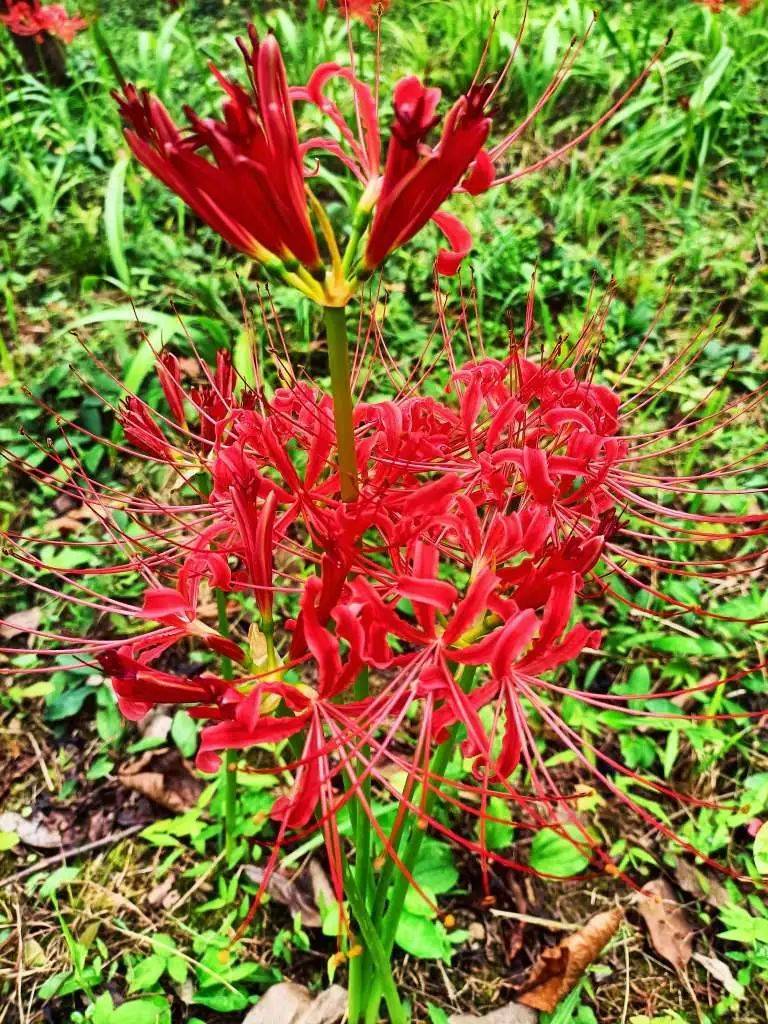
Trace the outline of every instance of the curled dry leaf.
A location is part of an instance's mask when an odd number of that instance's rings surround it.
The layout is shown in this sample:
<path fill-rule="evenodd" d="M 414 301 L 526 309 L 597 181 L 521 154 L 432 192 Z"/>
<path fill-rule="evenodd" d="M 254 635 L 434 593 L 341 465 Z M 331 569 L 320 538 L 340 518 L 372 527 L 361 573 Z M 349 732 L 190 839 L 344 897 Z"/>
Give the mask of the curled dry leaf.
<path fill-rule="evenodd" d="M 299 872 L 293 875 L 284 874 L 278 871 L 272 873 L 267 886 L 267 893 L 278 902 L 288 907 L 292 917 L 299 913 L 303 927 L 320 927 L 322 923 L 321 909 L 336 900 L 326 874 L 320 863 L 313 859 Z M 263 869 L 257 866 L 247 866 L 244 870 L 245 876 L 256 885 L 260 885 L 264 874 Z"/>
<path fill-rule="evenodd" d="M 730 968 L 723 960 L 697 953 L 693 953 L 693 959 L 701 965 L 715 980 L 719 982 L 728 994 L 741 998 L 744 994 L 744 986 L 736 980 Z"/>
<path fill-rule="evenodd" d="M 15 833 L 23 844 L 38 849 L 59 849 L 62 845 L 62 839 L 60 833 L 46 824 L 39 816 L 28 818 L 14 812 L 0 813 L 0 832 Z"/>
<path fill-rule="evenodd" d="M 313 998 L 306 987 L 290 982 L 283 982 L 269 988 L 256 1006 L 251 1009 L 241 1024 L 336 1024 L 344 1018 L 347 1008 L 347 991 L 340 986 L 334 985 Z"/>
<path fill-rule="evenodd" d="M 664 878 L 658 878 L 646 884 L 641 891 L 638 903 L 638 910 L 646 925 L 651 943 L 655 951 L 679 971 L 683 970 L 690 961 L 693 951 L 694 928 L 687 914 L 677 901 L 671 885 Z"/>
<path fill-rule="evenodd" d="M 39 608 L 31 607 L 11 614 L 0 620 L 0 638 L 9 639 L 32 632 L 38 629 L 41 619 L 41 612 Z"/>
<path fill-rule="evenodd" d="M 579 931 L 570 935 L 555 947 L 544 950 L 534 965 L 517 1000 L 526 1006 L 552 1013 L 558 1004 L 575 986 L 588 966 L 595 960 L 618 929 L 623 919 L 623 912 L 615 908 L 593 916 Z"/>
<path fill-rule="evenodd" d="M 131 763 L 121 766 L 118 773 L 119 780 L 126 787 L 138 792 L 163 807 L 175 813 L 186 811 L 195 806 L 203 788 L 202 782 L 194 776 L 187 763 L 177 751 L 149 751 Z"/>
<path fill-rule="evenodd" d="M 453 1015 L 449 1018 L 449 1024 L 536 1024 L 538 1016 L 534 1010 L 518 1003 L 513 1003 L 492 1011 L 481 1017 L 463 1014 Z"/>
<path fill-rule="evenodd" d="M 715 908 L 719 909 L 729 904 L 731 900 L 725 887 L 715 878 L 701 870 L 683 858 L 677 858 L 674 874 L 676 882 L 683 891 Z"/>

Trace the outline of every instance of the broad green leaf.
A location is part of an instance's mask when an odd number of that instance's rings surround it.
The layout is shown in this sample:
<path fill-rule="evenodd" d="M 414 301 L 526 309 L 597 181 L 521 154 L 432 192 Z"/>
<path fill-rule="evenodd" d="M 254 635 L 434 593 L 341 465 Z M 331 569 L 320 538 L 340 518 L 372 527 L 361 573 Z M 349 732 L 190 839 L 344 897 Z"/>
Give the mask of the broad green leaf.
<path fill-rule="evenodd" d="M 80 868 L 72 866 L 62 866 L 47 877 L 38 890 L 40 896 L 47 897 L 52 895 L 61 887 L 78 877 Z"/>
<path fill-rule="evenodd" d="M 171 728 L 171 736 L 183 756 L 188 758 L 193 756 L 196 752 L 198 740 L 197 727 L 194 720 L 184 709 L 175 712 Z"/>
<path fill-rule="evenodd" d="M 500 820 L 489 820 L 485 821 L 484 835 L 485 847 L 490 850 L 498 850 L 506 848 L 511 844 L 514 834 L 514 828 L 508 823 L 512 821 L 511 809 L 507 801 L 499 797 L 491 797 L 488 802 L 487 813 L 489 817 Z M 478 820 L 477 831 L 478 836 L 482 841 L 483 831 Z"/>
<path fill-rule="evenodd" d="M 20 837 L 16 832 L 10 831 L 0 831 L 0 853 L 14 848 L 20 841 Z"/>
<path fill-rule="evenodd" d="M 166 958 L 158 954 L 153 954 L 139 962 L 133 967 L 129 992 L 143 991 L 155 985 L 166 969 Z"/>
<path fill-rule="evenodd" d="M 451 956 L 452 946 L 448 939 L 444 926 L 438 921 L 419 916 L 403 911 L 397 928 L 395 940 L 398 946 L 405 951 L 418 958 L 449 961 Z"/>
<path fill-rule="evenodd" d="M 768 821 L 762 824 L 755 837 L 753 845 L 753 854 L 756 867 L 761 874 L 768 875 Z"/>
<path fill-rule="evenodd" d="M 448 892 L 456 885 L 459 875 L 454 863 L 452 850 L 448 845 L 427 837 L 423 842 L 418 860 L 413 871 L 414 877 L 419 885 L 427 888 L 437 895 Z"/>
<path fill-rule="evenodd" d="M 564 831 L 573 838 L 573 842 L 568 838 L 549 828 L 543 829 L 535 835 L 531 845 L 529 860 L 530 867 L 539 872 L 559 878 L 566 878 L 580 873 L 585 870 L 589 863 L 589 857 L 584 853 L 585 845 L 580 833 L 575 826 L 565 826 Z"/>

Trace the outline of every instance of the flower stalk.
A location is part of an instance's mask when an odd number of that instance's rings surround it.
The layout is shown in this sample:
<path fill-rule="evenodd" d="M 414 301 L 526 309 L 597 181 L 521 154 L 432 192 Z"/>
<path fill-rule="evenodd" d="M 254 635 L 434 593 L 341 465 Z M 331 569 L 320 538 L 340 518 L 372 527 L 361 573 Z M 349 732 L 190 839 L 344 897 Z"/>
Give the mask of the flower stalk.
<path fill-rule="evenodd" d="M 341 307 L 324 307 L 324 315 L 327 337 L 328 357 L 336 432 L 337 452 L 341 497 L 344 502 L 356 501 L 358 494 L 358 475 L 354 436 L 353 403 L 348 339 L 345 309 Z"/>
<path fill-rule="evenodd" d="M 224 839 L 223 846 L 226 862 L 230 863 L 234 850 L 237 819 L 237 768 L 238 754 L 236 750 L 227 750 L 224 757 L 221 770 L 224 798 Z M 216 593 L 216 598 L 219 633 L 225 638 L 229 639 L 229 625 L 227 613 L 227 594 L 219 589 Z M 232 660 L 228 657 L 221 657 L 221 673 L 224 680 L 231 681 L 233 677 Z"/>

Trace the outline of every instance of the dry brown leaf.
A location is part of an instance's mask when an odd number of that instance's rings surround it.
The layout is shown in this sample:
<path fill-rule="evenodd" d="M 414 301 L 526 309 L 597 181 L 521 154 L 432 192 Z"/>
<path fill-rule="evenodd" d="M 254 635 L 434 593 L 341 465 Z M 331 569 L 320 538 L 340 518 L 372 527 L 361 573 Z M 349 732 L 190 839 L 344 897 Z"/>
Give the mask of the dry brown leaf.
<path fill-rule="evenodd" d="M 725 887 L 716 879 L 700 870 L 688 861 L 678 857 L 675 869 L 675 879 L 681 889 L 696 899 L 701 900 L 713 907 L 719 909 L 729 904 L 731 900 Z"/>
<path fill-rule="evenodd" d="M 177 751 L 148 751 L 135 761 L 120 767 L 118 774 L 120 782 L 126 787 L 138 792 L 163 807 L 176 813 L 188 810 L 195 806 L 203 788 L 203 783 L 193 775 L 187 763 Z"/>
<path fill-rule="evenodd" d="M 0 635 L 5 639 L 10 639 L 37 630 L 40 624 L 41 612 L 39 608 L 31 607 L 11 614 L 0 620 Z"/>
<path fill-rule="evenodd" d="M 335 898 L 326 874 L 320 863 L 313 858 L 304 870 L 292 876 L 276 871 L 271 875 L 267 887 L 268 894 L 279 903 L 288 907 L 292 917 L 299 913 L 304 927 L 320 927 L 322 923 L 320 909 L 334 902 Z M 257 866 L 248 866 L 243 870 L 246 877 L 257 885 L 261 884 L 264 874 L 263 869 Z"/>
<path fill-rule="evenodd" d="M 347 1006 L 347 991 L 340 986 L 334 985 L 321 993 L 313 999 L 306 987 L 290 982 L 282 982 L 271 987 L 262 997 L 258 1004 L 249 1011 L 242 1024 L 338 1024 L 346 1014 Z"/>
<path fill-rule="evenodd" d="M 536 1024 L 538 1015 L 533 1009 L 516 1003 L 512 1003 L 491 1012 L 481 1017 L 463 1014 L 449 1016 L 449 1024 Z"/>
<path fill-rule="evenodd" d="M 38 849 L 61 849 L 62 841 L 60 833 L 45 823 L 39 816 L 26 818 L 16 812 L 5 812 L 0 815 L 0 832 L 15 833 L 23 844 Z"/>
<path fill-rule="evenodd" d="M 53 534 L 76 533 L 81 531 L 84 523 L 96 520 L 96 513 L 90 508 L 86 506 L 79 506 L 65 511 L 63 514 L 47 522 L 45 528 L 46 534 Z"/>
<path fill-rule="evenodd" d="M 638 903 L 638 911 L 643 918 L 648 930 L 651 943 L 655 951 L 680 971 L 686 967 L 692 956 L 694 931 L 693 926 L 687 914 L 677 901 L 671 885 L 664 878 L 658 878 L 646 884 L 641 891 Z"/>
<path fill-rule="evenodd" d="M 716 980 L 720 983 L 728 994 L 741 998 L 744 994 L 744 986 L 736 980 L 729 966 L 721 960 L 694 952 L 693 959 L 698 963 Z"/>
<path fill-rule="evenodd" d="M 524 1005 L 546 1012 L 553 1012 L 557 1005 L 574 987 L 588 966 L 595 960 L 618 929 L 623 919 L 623 912 L 615 908 L 593 916 L 580 931 L 568 935 L 560 944 L 543 951 L 534 965 L 517 1000 Z"/>

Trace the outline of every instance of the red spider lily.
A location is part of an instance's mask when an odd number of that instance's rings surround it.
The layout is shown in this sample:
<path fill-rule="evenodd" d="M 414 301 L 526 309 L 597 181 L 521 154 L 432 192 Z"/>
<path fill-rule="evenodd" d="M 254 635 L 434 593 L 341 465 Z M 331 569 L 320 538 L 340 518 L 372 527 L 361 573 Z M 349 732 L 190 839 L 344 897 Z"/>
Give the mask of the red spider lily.
<path fill-rule="evenodd" d="M 298 269 L 299 264 L 315 272 L 320 266 L 320 256 L 308 209 L 302 157 L 280 49 L 272 34 L 260 40 L 251 26 L 248 44 L 239 39 L 249 76 L 250 92 L 212 68 L 226 95 L 222 119 L 202 118 L 187 108 L 190 130 L 184 135 L 159 101 L 129 85 L 124 94 L 116 96 L 126 125 L 126 139 L 137 158 L 233 246 L 268 266 Z"/>
<path fill-rule="evenodd" d="M 394 116 L 382 169 L 383 148 L 377 97 L 352 69 L 331 62 L 317 67 L 305 87 L 288 87 L 279 45 L 272 35 L 260 41 L 253 27 L 249 27 L 250 47 L 240 40 L 251 84 L 250 92 L 213 69 L 227 95 L 223 119 L 202 118 L 188 109 L 189 130 L 182 133 L 159 100 L 130 86 L 117 98 L 126 126 L 126 138 L 136 157 L 228 242 L 323 306 L 345 306 L 360 285 L 389 255 L 433 222 L 450 243 L 438 256 L 438 271 L 453 275 L 471 248 L 472 238 L 463 223 L 441 208 L 456 191 L 475 195 L 553 164 L 603 126 L 644 82 L 657 57 L 593 125 L 534 164 L 508 172 L 496 171 L 502 160 L 569 75 L 577 51 L 570 49 L 550 84 L 517 129 L 486 150 L 492 125 L 491 108 L 499 94 L 514 53 L 494 84 L 476 81 L 451 105 L 435 143 L 427 142 L 439 122 L 440 92 L 409 76 L 396 84 L 393 95 Z M 317 173 L 317 162 L 305 166 L 305 158 L 317 149 L 339 159 L 357 178 L 364 189 L 350 225 L 348 246 L 342 257 L 331 221 L 304 181 Z M 332 133 L 300 141 L 292 107 L 299 101 L 314 104 L 330 122 Z M 348 83 L 354 96 L 354 119 L 347 118 L 325 91 L 335 77 Z M 311 214 L 325 241 L 326 257 L 321 256 Z"/>
<path fill-rule="evenodd" d="M 417 77 L 406 77 L 396 84 L 393 96 L 394 117 L 383 172 L 380 167 L 382 145 L 377 103 L 369 88 L 348 68 L 333 64 L 319 65 L 304 89 L 292 89 L 292 98 L 314 104 L 329 118 L 342 138 L 314 138 L 305 143 L 305 150 L 321 149 L 340 159 L 364 185 L 344 263 L 363 279 L 379 266 L 390 253 L 414 237 L 431 220 L 445 236 L 450 247 L 439 252 L 438 272 L 453 275 L 471 248 L 472 236 L 458 219 L 440 208 L 455 191 L 476 195 L 551 165 L 599 130 L 642 85 L 658 57 L 658 53 L 622 96 L 594 123 L 569 142 L 529 166 L 499 174 L 495 168 L 567 78 L 577 51 L 569 51 L 551 82 L 519 126 L 488 150 L 484 148 L 492 126 L 490 107 L 498 95 L 514 55 L 514 51 L 494 85 L 473 83 L 448 111 L 437 144 L 429 146 L 426 139 L 439 122 L 436 112 L 441 96 L 440 90 L 426 87 Z M 343 78 L 353 89 L 358 128 L 353 128 L 335 103 L 326 94 L 326 87 L 333 77 Z M 357 253 L 363 233 L 362 256 Z"/>
<path fill-rule="evenodd" d="M 694 1 L 708 7 L 714 13 L 720 13 L 730 5 L 735 7 L 738 3 L 739 13 L 742 15 L 746 14 L 756 6 L 759 0 L 736 0 L 731 4 L 726 0 L 696 0 Z"/>
<path fill-rule="evenodd" d="M 363 21 L 371 30 L 376 27 L 378 17 L 387 11 L 391 4 L 391 0 L 338 0 L 339 11 L 345 18 Z M 318 0 L 318 10 L 325 11 L 327 4 L 327 0 Z"/>
<path fill-rule="evenodd" d="M 87 22 L 79 16 L 69 16 L 61 4 L 43 4 L 38 0 L 10 0 L 7 13 L 0 14 L 0 21 L 8 27 L 10 31 L 16 35 L 34 37 L 37 42 L 42 42 L 46 35 L 57 38 L 66 44 L 72 43 L 76 34 L 87 27 Z"/>
<path fill-rule="evenodd" d="M 137 635 L 99 642 L 58 635 L 49 655 L 69 653 L 102 663 L 127 714 L 134 717 L 158 703 L 181 703 L 203 722 L 199 764 L 212 770 L 222 751 L 291 741 L 287 791 L 274 809 L 277 832 L 271 866 L 285 843 L 323 828 L 337 894 L 344 878 L 337 815 L 353 799 L 378 827 L 364 789 L 369 782 L 439 833 L 469 846 L 487 872 L 494 863 L 518 866 L 517 859 L 488 851 L 460 822 L 469 815 L 487 827 L 492 796 L 515 805 L 520 834 L 549 825 L 577 838 L 598 868 L 617 870 L 578 816 L 575 794 L 565 792 L 539 746 L 541 731 L 563 746 L 598 789 L 627 804 L 650 826 L 654 818 L 627 787 L 644 787 L 659 796 L 697 802 L 628 767 L 564 721 L 558 707 L 564 695 L 600 712 L 621 711 L 652 723 L 669 715 L 652 704 L 677 694 L 631 696 L 571 688 L 553 672 L 598 646 L 598 633 L 571 619 L 584 592 L 622 579 L 668 603 L 655 611 L 662 617 L 706 610 L 665 594 L 658 578 L 695 575 L 700 581 L 747 578 L 759 566 L 768 519 L 759 504 L 764 489 L 739 482 L 766 462 L 764 450 L 732 457 L 697 474 L 680 460 L 716 436 L 722 425 L 747 420 L 766 391 L 735 396 L 713 414 L 706 395 L 679 419 L 648 434 L 631 433 L 632 415 L 646 403 L 661 401 L 688 372 L 704 339 L 695 340 L 627 401 L 594 379 L 598 344 L 607 312 L 606 302 L 592 315 L 569 355 L 560 347 L 547 360 L 530 356 L 531 305 L 524 335 L 501 360 L 482 355 L 456 366 L 444 315 L 439 319 L 452 372 L 448 395 L 440 399 L 418 395 L 418 369 L 392 401 L 357 402 L 354 416 L 360 485 L 356 501 L 342 502 L 330 398 L 290 374 L 275 391 L 238 389 L 230 360 L 222 356 L 201 387 L 185 388 L 177 361 L 166 353 L 158 368 L 170 415 L 162 416 L 136 400 L 123 403 L 121 416 L 131 448 L 172 472 L 185 496 L 172 502 L 96 487 L 72 454 L 53 469 L 29 467 L 38 480 L 92 509 L 121 555 L 118 565 L 64 571 L 43 562 L 25 538 L 8 537 L 7 544 L 44 594 L 66 583 L 74 603 L 155 627 Z M 214 589 L 254 601 L 262 621 L 282 624 L 269 664 L 252 664 L 239 622 L 228 639 L 206 621 L 206 594 Z M 200 643 L 236 662 L 233 680 L 168 672 L 163 661 L 169 649 Z M 473 762 L 473 775 L 457 780 L 434 768 L 430 753 L 450 735 Z M 142 608 L 103 595 L 102 576 L 140 573 L 146 582 Z M 755 505 L 742 513 L 710 511 L 706 502 L 734 492 L 750 496 Z M 667 553 L 668 538 L 703 549 L 684 561 Z M 362 668 L 377 680 L 366 697 L 352 691 Z M 407 874 L 392 838 L 376 833 L 388 855 Z M 693 698 L 744 674 L 683 690 Z M 393 786 L 392 769 L 407 773 L 405 791 Z M 713 534 L 729 553 L 712 552 Z M 436 793 L 446 814 L 429 809 Z M 627 378 L 645 343 L 621 373 Z M 680 721 L 696 721 L 696 712 L 680 712 Z M 361 353 L 356 384 L 365 378 Z M 289 603 L 299 597 L 298 617 Z"/>

